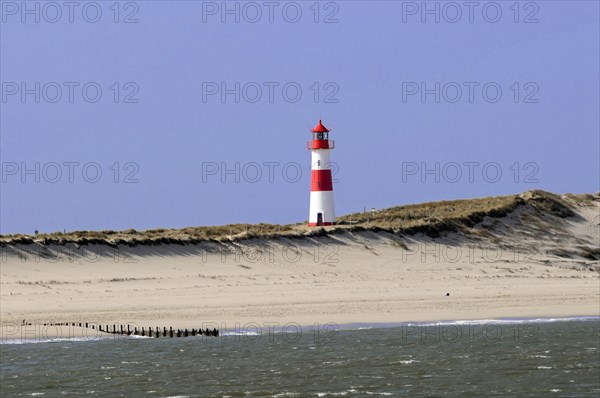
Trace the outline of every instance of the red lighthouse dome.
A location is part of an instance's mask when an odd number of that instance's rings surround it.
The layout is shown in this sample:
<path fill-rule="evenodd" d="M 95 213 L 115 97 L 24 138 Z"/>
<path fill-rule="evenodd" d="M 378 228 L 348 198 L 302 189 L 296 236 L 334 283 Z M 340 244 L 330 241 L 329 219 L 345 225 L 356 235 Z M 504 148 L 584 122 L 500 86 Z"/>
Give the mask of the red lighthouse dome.
<path fill-rule="evenodd" d="M 311 130 L 312 132 L 317 133 L 329 132 L 329 129 L 328 129 L 323 125 L 321 120 L 319 120 L 318 124 Z"/>

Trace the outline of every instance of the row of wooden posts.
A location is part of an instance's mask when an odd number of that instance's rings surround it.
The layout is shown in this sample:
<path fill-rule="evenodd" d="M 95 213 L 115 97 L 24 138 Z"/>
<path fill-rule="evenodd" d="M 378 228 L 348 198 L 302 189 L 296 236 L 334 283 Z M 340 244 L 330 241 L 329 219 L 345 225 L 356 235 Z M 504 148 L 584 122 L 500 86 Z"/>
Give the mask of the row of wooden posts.
<path fill-rule="evenodd" d="M 106 325 L 99 325 L 84 323 L 66 322 L 68 323 L 56 323 L 44 324 L 44 326 L 77 326 L 85 328 L 90 328 L 105 333 L 130 336 L 131 335 L 143 336 L 159 338 L 160 337 L 172 337 L 206 336 L 219 336 L 219 330 L 214 327 L 211 331 L 208 327 L 204 330 L 201 328 L 197 329 L 193 328 L 191 330 L 185 329 L 179 329 L 175 330 L 171 327 L 167 328 L 163 326 L 162 331 L 159 327 L 153 328 L 151 327 L 138 329 L 138 327 L 132 327 L 128 324 L 126 328 L 122 325 L 118 325 L 113 324 L 111 329 L 108 324 Z"/>

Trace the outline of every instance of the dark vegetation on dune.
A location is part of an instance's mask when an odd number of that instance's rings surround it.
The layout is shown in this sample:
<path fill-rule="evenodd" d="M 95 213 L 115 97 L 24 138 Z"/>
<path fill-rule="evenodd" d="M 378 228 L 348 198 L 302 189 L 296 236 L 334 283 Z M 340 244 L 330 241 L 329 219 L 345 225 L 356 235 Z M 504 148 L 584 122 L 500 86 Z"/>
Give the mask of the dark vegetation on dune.
<path fill-rule="evenodd" d="M 408 236 L 422 234 L 435 238 L 449 232 L 456 232 L 466 235 L 485 236 L 486 225 L 481 223 L 485 220 L 501 220 L 521 209 L 525 210 L 529 216 L 547 223 L 549 219 L 577 218 L 576 206 L 589 206 L 600 199 L 600 194 L 565 195 L 561 196 L 543 191 L 535 190 L 516 195 L 434 202 L 394 207 L 381 210 L 349 214 L 338 218 L 338 226 L 325 229 L 321 228 L 307 228 L 304 223 L 286 225 L 260 224 L 234 224 L 218 226 L 189 227 L 181 229 L 154 229 L 142 231 L 131 229 L 123 231 L 76 231 L 65 233 L 41 233 L 37 235 L 16 234 L 12 235 L 0 235 L 0 246 L 20 244 L 65 245 L 70 243 L 79 245 L 102 244 L 114 247 L 118 245 L 131 245 L 193 244 L 211 241 L 239 241 L 258 238 L 271 239 L 287 238 L 298 239 L 361 231 L 382 232 Z M 600 258 L 598 249 L 585 247 L 581 249 L 586 257 L 592 259 Z"/>

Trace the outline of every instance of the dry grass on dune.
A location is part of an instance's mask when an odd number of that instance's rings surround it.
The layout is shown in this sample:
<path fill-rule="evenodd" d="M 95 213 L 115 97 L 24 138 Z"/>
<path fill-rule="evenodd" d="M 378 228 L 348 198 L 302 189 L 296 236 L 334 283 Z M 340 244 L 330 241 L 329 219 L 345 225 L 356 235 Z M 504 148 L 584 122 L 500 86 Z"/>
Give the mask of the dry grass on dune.
<path fill-rule="evenodd" d="M 506 196 L 461 200 L 434 202 L 394 207 L 378 211 L 349 214 L 338 218 L 338 222 L 367 227 L 394 228 L 409 228 L 434 223 L 468 218 L 480 214 L 498 213 L 500 215 L 512 211 L 521 202 L 517 195 Z"/>
<path fill-rule="evenodd" d="M 33 235 L 20 234 L 16 235 L 6 235 L 0 236 L 0 243 L 11 244 L 21 243 L 26 244 L 36 242 L 47 244 L 63 244 L 67 243 L 86 244 L 107 244 L 111 245 L 122 244 L 146 244 L 191 243 L 210 240 L 237 239 L 283 235 L 292 231 L 292 226 L 268 224 L 233 224 L 218 226 L 187 227 L 182 229 L 154 229 L 142 231 L 131 229 L 120 231 L 105 230 L 101 231 L 76 231 L 65 233 L 58 232 Z"/>
<path fill-rule="evenodd" d="M 590 205 L 595 200 L 600 200 L 600 195 L 566 195 L 564 199 L 558 195 L 538 190 L 525 192 L 524 194 L 459 200 L 434 202 L 388 208 L 380 211 L 356 213 L 337 218 L 341 224 L 355 225 L 358 229 L 381 229 L 410 234 L 421 232 L 433 237 L 439 236 L 440 232 L 447 231 L 458 231 L 485 234 L 485 230 L 471 230 L 474 225 L 484 220 L 484 217 L 501 218 L 513 212 L 520 206 L 527 206 L 539 215 L 547 215 L 563 218 L 577 215 L 572 209 L 571 205 Z"/>
<path fill-rule="evenodd" d="M 535 190 L 516 195 L 434 202 L 394 207 L 372 212 L 361 212 L 338 217 L 338 226 L 327 230 L 319 229 L 309 229 L 303 224 L 276 225 L 272 224 L 233 224 L 218 226 L 189 227 L 181 229 L 154 229 L 142 231 L 131 229 L 123 231 L 77 231 L 66 233 L 45 233 L 34 236 L 22 234 L 14 235 L 0 235 L 0 245 L 40 243 L 45 244 L 64 244 L 68 243 L 83 244 L 106 244 L 110 245 L 125 244 L 133 245 L 140 244 L 154 245 L 171 243 L 176 244 L 195 243 L 210 240 L 240 240 L 254 238 L 302 237 L 307 234 L 314 235 L 322 235 L 342 230 L 358 231 L 363 230 L 386 230 L 391 232 L 408 234 L 423 233 L 434 237 L 445 231 L 482 232 L 486 231 L 472 231 L 471 228 L 486 217 L 501 218 L 515 211 L 517 207 L 526 205 L 536 212 L 563 218 L 575 216 L 571 206 L 587 206 L 600 199 L 600 194 L 567 195 L 561 196 L 543 191 Z"/>

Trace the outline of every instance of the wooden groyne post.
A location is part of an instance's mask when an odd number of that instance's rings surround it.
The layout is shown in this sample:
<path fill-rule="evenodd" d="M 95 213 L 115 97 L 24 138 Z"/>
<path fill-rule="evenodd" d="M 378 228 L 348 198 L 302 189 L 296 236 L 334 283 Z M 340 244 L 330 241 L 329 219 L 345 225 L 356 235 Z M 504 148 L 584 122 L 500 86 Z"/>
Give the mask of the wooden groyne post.
<path fill-rule="evenodd" d="M 79 327 L 90 329 L 105 333 L 109 333 L 117 335 L 125 335 L 129 336 L 134 335 L 138 335 L 157 338 L 169 336 L 171 338 L 175 337 L 206 336 L 219 336 L 219 331 L 215 328 L 211 330 L 207 328 L 204 330 L 201 328 L 181 329 L 174 330 L 171 325 L 167 330 L 167 327 L 162 327 L 156 326 L 154 329 L 151 325 L 148 328 L 142 327 L 139 330 L 137 326 L 132 327 L 130 324 L 127 324 L 126 331 L 124 325 L 113 324 L 111 329 L 109 324 L 104 325 L 86 322 L 62 322 L 60 323 L 48 323 L 43 325 L 56 326 L 75 326 L 79 325 Z"/>

